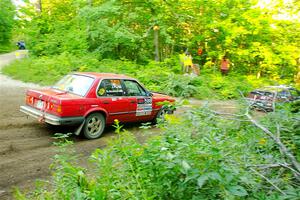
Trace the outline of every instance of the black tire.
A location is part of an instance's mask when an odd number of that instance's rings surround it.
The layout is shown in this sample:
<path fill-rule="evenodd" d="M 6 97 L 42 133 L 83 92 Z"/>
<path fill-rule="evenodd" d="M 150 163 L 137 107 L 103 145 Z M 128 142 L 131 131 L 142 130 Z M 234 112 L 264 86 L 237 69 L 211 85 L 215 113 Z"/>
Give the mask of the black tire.
<path fill-rule="evenodd" d="M 99 138 L 102 134 L 104 130 L 105 126 L 105 117 L 100 113 L 92 113 L 86 118 L 85 123 L 83 128 L 83 132 L 84 136 L 88 139 L 94 139 Z"/>
<path fill-rule="evenodd" d="M 165 121 L 165 115 L 167 112 L 168 111 L 164 108 L 161 108 L 161 109 L 157 114 L 154 120 L 153 121 L 154 124 L 156 124 L 160 121 Z"/>

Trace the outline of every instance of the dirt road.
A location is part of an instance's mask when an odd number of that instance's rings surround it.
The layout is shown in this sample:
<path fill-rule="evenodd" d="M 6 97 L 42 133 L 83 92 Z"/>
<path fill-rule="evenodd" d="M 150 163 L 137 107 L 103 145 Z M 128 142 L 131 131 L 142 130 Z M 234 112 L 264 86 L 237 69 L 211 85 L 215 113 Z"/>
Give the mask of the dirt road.
<path fill-rule="evenodd" d="M 1 74 L 0 75 L 0 160 L 0 199 L 12 199 L 11 192 L 13 187 L 17 187 L 24 189 L 33 187 L 35 180 L 44 178 L 49 175 L 49 166 L 56 151 L 56 148 L 53 144 L 53 134 L 59 132 L 69 132 L 74 130 L 66 129 L 51 129 L 44 125 L 39 123 L 35 120 L 27 117 L 19 111 L 19 106 L 23 104 L 25 92 L 26 88 L 38 88 L 39 86 L 32 84 L 23 83 L 19 81 L 13 80 Z M 112 128 L 108 128 L 102 138 L 91 141 L 86 140 L 76 137 L 72 138 L 75 142 L 75 146 L 78 153 L 82 155 L 82 158 L 88 157 L 93 150 L 105 146 L 106 139 L 114 135 Z M 0 55 L 0 69 L 11 61 L 15 59 L 14 53 Z M 128 127 L 128 128 L 138 134 L 139 131 L 138 126 Z"/>
<path fill-rule="evenodd" d="M 65 133 L 74 131 L 70 129 L 51 129 L 45 125 L 39 123 L 34 119 L 28 118 L 19 111 L 19 106 L 23 104 L 25 92 L 26 88 L 38 88 L 38 85 L 24 83 L 19 81 L 13 80 L 1 74 L 0 75 L 0 161 L 0 199 L 12 199 L 12 188 L 17 187 L 23 190 L 33 188 L 36 179 L 41 179 L 46 178 L 50 175 L 49 166 L 57 149 L 53 144 L 53 138 L 54 133 L 61 132 Z M 72 137 L 75 143 L 75 147 L 77 152 L 83 160 L 89 156 L 94 149 L 105 147 L 107 139 L 115 135 L 112 128 L 107 128 L 102 137 L 95 140 L 86 140 L 79 137 Z M 127 125 L 125 128 L 135 134 L 139 140 L 144 140 L 142 132 L 146 130 L 138 129 L 139 125 Z M 3 66 L 15 59 L 14 53 L 0 55 L 0 71 Z M 194 105 L 201 104 L 200 101 L 192 101 Z M 231 107 L 231 103 L 228 103 L 229 107 Z M 183 112 L 184 108 L 178 112 Z M 79 163 L 84 164 L 84 161 Z"/>

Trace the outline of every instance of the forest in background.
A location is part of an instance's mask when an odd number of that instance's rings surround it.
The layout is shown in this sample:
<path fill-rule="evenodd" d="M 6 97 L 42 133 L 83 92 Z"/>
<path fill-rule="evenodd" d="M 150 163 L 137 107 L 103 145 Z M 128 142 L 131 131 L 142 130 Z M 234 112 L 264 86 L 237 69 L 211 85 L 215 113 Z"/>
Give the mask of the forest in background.
<path fill-rule="evenodd" d="M 277 81 L 286 80 L 290 83 L 294 82 L 294 78 L 298 71 L 300 52 L 299 48 L 300 40 L 299 2 L 290 0 L 270 1 L 244 0 L 239 1 L 229 0 L 214 1 L 206 0 L 183 1 L 173 0 L 168 1 L 154 0 L 137 1 L 133 0 L 129 1 L 101 0 L 44 0 L 33 3 L 27 1 L 25 6 L 19 7 L 14 22 L 12 18 L 12 6 L 8 6 L 10 0 L 1 0 L 10 15 L 0 16 L 8 29 L 2 32 L 3 36 L 0 42 L 2 45 L 8 42 L 13 28 L 13 42 L 24 40 L 32 56 L 36 58 L 50 57 L 54 59 L 58 56 L 67 54 L 79 59 L 88 55 L 97 60 L 107 59 L 129 61 L 141 65 L 146 65 L 152 60 L 164 61 L 173 57 L 177 58 L 179 51 L 188 49 L 192 54 L 195 63 L 200 64 L 201 69 L 211 71 L 218 69 L 219 61 L 223 55 L 227 55 L 231 62 L 231 72 L 243 75 L 253 75 L 257 77 L 263 77 Z M 77 68 L 84 67 L 88 68 L 95 64 L 88 61 Z M 155 34 L 158 35 L 157 45 L 158 50 L 155 56 Z M 202 56 L 197 55 L 198 47 L 203 50 Z M 174 62 L 168 67 L 172 68 L 179 63 Z"/>

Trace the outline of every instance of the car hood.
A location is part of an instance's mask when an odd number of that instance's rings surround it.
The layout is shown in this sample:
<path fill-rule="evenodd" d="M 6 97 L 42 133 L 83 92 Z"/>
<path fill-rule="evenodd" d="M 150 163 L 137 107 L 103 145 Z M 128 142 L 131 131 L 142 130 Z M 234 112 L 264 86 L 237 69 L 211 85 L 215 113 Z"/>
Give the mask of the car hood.
<path fill-rule="evenodd" d="M 159 99 L 166 100 L 174 102 L 175 100 L 176 99 L 165 94 L 155 92 L 151 93 L 153 94 L 153 98 L 155 99 Z"/>

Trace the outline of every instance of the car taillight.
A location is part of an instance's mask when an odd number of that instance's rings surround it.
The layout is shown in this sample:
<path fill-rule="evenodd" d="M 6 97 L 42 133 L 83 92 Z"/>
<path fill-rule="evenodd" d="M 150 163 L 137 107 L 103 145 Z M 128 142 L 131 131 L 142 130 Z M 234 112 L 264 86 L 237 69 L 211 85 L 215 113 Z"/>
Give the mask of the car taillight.
<path fill-rule="evenodd" d="M 34 102 L 34 97 L 30 96 L 26 96 L 26 102 L 27 104 L 31 104 L 31 106 Z"/>
<path fill-rule="evenodd" d="M 60 105 L 58 105 L 56 111 L 58 112 L 56 113 L 61 113 L 62 111 L 62 106 Z"/>

